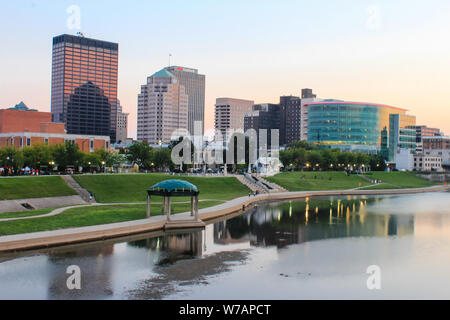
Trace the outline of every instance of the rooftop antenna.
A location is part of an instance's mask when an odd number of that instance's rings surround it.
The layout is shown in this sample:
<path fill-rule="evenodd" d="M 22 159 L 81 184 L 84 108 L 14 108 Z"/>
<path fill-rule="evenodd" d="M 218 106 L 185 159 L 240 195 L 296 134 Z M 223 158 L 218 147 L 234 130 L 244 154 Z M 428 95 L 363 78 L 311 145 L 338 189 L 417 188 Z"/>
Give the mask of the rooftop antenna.
<path fill-rule="evenodd" d="M 85 37 L 84 33 L 80 32 L 77 32 L 77 35 L 81 37 L 85 38 Z"/>

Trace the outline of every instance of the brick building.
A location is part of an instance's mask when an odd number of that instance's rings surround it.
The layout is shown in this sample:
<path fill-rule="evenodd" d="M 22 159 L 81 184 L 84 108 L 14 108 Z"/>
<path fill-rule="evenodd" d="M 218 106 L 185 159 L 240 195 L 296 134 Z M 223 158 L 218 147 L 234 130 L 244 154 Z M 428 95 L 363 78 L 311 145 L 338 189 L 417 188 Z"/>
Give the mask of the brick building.
<path fill-rule="evenodd" d="M 40 112 L 29 109 L 22 103 L 11 109 L 0 109 L 0 147 L 13 146 L 17 148 L 22 148 L 26 146 L 31 146 L 38 143 L 51 145 L 62 144 L 66 141 L 72 141 L 77 144 L 82 151 L 87 152 L 92 152 L 101 148 L 110 149 L 110 137 L 106 136 L 67 134 L 64 123 L 56 123 L 52 122 L 52 114 L 49 112 Z"/>

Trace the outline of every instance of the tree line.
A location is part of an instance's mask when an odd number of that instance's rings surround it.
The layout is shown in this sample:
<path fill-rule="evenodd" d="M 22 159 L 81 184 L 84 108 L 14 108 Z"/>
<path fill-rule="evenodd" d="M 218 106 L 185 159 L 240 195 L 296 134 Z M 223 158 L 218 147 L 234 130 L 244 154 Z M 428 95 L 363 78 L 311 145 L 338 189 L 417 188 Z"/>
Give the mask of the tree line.
<path fill-rule="evenodd" d="M 372 155 L 364 153 L 358 153 L 341 151 L 340 149 L 320 149 L 303 141 L 299 141 L 289 145 L 285 150 L 280 151 L 280 160 L 284 166 L 284 170 L 311 170 L 334 171 L 354 170 L 369 169 L 373 171 L 383 171 L 387 168 L 384 159 L 379 155 Z"/>
<path fill-rule="evenodd" d="M 138 143 L 134 144 L 127 150 L 120 150 L 119 152 L 103 149 L 99 149 L 90 153 L 81 151 L 76 143 L 68 141 L 63 144 L 53 145 L 41 144 L 37 144 L 19 149 L 12 147 L 8 147 L 0 148 L 0 174 L 5 175 L 20 175 L 25 173 L 24 168 L 43 174 L 47 174 L 55 171 L 60 172 L 66 172 L 66 169 L 72 169 L 78 173 L 80 168 L 82 172 L 104 172 L 106 168 L 117 168 L 126 163 L 132 165 L 137 164 L 142 170 L 150 170 L 161 171 L 173 168 L 170 156 L 172 152 L 168 149 L 155 149 L 145 143 Z"/>

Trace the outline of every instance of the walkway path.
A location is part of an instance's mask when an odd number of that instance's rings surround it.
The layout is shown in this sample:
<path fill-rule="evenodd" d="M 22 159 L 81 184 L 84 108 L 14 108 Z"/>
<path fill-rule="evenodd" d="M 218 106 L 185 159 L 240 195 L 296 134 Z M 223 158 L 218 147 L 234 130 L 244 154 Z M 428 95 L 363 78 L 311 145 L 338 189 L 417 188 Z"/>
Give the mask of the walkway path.
<path fill-rule="evenodd" d="M 145 219 L 118 223 L 77 228 L 66 229 L 33 233 L 6 236 L 0 237 L 0 252 L 35 249 L 47 247 L 114 238 L 160 230 L 163 230 L 166 222 L 166 217 L 160 215 Z M 221 218 L 234 213 L 241 212 L 254 203 L 262 201 L 271 201 L 300 199 L 308 197 L 321 196 L 356 195 L 410 194 L 417 193 L 445 191 L 450 190 L 450 186 L 445 185 L 425 188 L 392 190 L 345 190 L 290 192 L 260 195 L 255 197 L 242 197 L 231 200 L 217 206 L 206 208 L 199 210 L 199 218 L 204 221 L 209 221 Z M 183 220 L 192 219 L 189 212 L 172 215 L 172 219 Z"/>
<path fill-rule="evenodd" d="M 76 205 L 58 208 L 54 210 L 49 213 L 38 215 L 13 218 L 0 218 L 0 222 L 15 221 L 20 220 L 35 219 L 49 217 L 58 215 L 70 209 L 78 208 L 83 207 L 106 206 L 134 205 L 143 205 L 147 204 L 144 202 L 120 203 L 97 203 L 87 204 Z M 203 199 L 198 202 L 216 201 L 214 202 L 226 202 L 225 200 L 211 199 Z M 190 201 L 183 202 L 173 202 L 172 205 L 181 204 L 190 204 Z M 162 204 L 162 202 L 152 202 L 152 204 Z M 29 212 L 32 213 L 32 211 Z"/>

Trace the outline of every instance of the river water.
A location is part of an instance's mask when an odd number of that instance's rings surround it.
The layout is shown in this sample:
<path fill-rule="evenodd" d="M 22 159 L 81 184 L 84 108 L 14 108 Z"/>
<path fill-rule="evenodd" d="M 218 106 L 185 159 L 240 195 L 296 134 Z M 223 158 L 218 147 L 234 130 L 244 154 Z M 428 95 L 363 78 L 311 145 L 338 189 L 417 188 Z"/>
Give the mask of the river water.
<path fill-rule="evenodd" d="M 176 234 L 153 233 L 115 240 L 63 247 L 12 255 L 0 255 L 0 299 L 248 299 L 450 299 L 450 192 L 413 195 L 342 197 L 321 197 L 297 201 L 261 203 L 244 214 L 208 225 L 204 231 Z M 69 290 L 67 284 L 67 267 L 77 265 L 81 272 L 81 290 Z M 376 273 L 368 273 L 368 268 L 374 266 Z"/>

